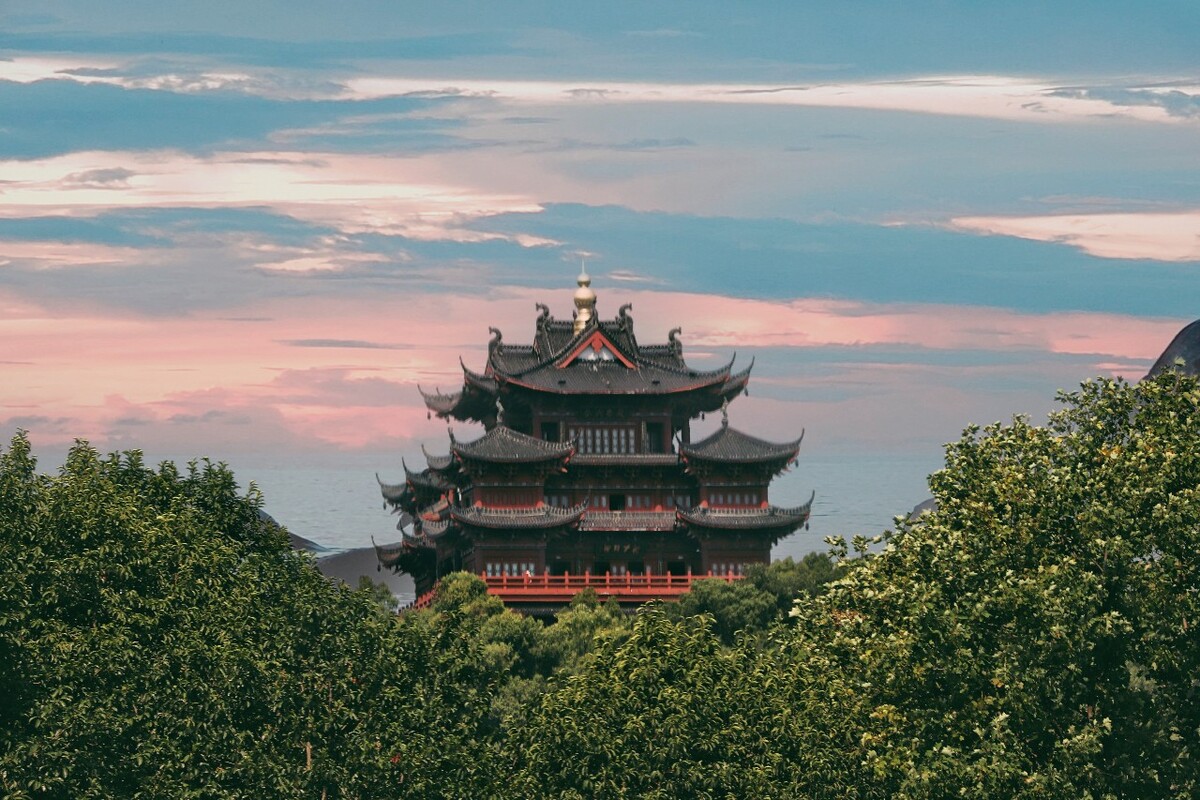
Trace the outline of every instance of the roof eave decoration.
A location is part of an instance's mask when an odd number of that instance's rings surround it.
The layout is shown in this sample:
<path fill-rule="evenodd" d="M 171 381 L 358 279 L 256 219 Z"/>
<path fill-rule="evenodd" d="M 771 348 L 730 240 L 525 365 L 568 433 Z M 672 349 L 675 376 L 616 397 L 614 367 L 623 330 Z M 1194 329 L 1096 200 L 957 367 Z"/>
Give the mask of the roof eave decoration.
<path fill-rule="evenodd" d="M 805 524 L 810 517 L 812 504 L 815 498 L 815 490 L 807 502 L 799 506 L 788 508 L 782 508 L 774 506 L 749 511 L 741 510 L 718 510 L 702 507 L 678 511 L 679 517 L 686 522 L 699 527 L 725 529 L 767 529 L 787 527 L 793 530 Z"/>
<path fill-rule="evenodd" d="M 428 452 L 423 443 L 421 449 L 429 468 L 436 471 L 443 471 L 450 468 L 454 461 L 453 453 L 449 453 L 445 455 L 434 455 Z"/>
<path fill-rule="evenodd" d="M 568 459 L 576 452 L 573 443 L 563 443 L 549 442 L 535 438 L 498 424 L 480 438 L 468 443 L 453 442 L 452 451 L 457 458 L 502 463 L 533 463 Z"/>
<path fill-rule="evenodd" d="M 582 340 L 577 343 L 562 357 L 558 361 L 556 365 L 560 369 L 565 368 L 579 360 L 599 360 L 602 353 L 608 352 L 612 358 L 630 369 L 636 369 L 637 365 L 632 359 L 622 352 L 622 348 L 618 346 L 597 327 L 589 326 L 581 335 Z M 585 352 L 590 349 L 594 355 L 590 359 L 584 356 Z"/>
<path fill-rule="evenodd" d="M 681 367 L 673 364 L 667 364 L 642 357 L 638 357 L 639 364 L 653 366 L 659 369 L 680 375 L 708 382 L 704 385 L 711 385 L 729 380 L 733 366 L 736 361 L 737 356 L 735 352 L 727 364 L 712 370 L 698 370 L 688 366 Z"/>
<path fill-rule="evenodd" d="M 545 529 L 575 524 L 582 517 L 586 509 L 585 502 L 568 508 L 559 508 L 552 506 L 542 506 L 532 509 L 494 509 L 477 506 L 464 507 L 453 506 L 450 511 L 450 518 L 460 524 L 484 528 L 502 529 L 506 528 L 529 529 Z"/>
<path fill-rule="evenodd" d="M 422 550 L 436 550 L 435 543 L 421 535 L 403 534 L 401 542 L 403 549 L 402 556 L 395 561 L 400 562 L 405 555 L 410 555 L 413 551 Z M 394 565 L 390 565 L 385 563 L 384 566 L 394 567 Z M 401 563 L 399 568 L 403 569 L 404 565 Z"/>
<path fill-rule="evenodd" d="M 377 472 L 375 476 L 380 487 L 382 496 L 386 502 L 395 505 L 402 503 L 409 488 L 407 483 L 401 484 L 386 484 L 380 478 Z"/>
<path fill-rule="evenodd" d="M 418 385 L 418 390 L 422 397 L 428 409 L 433 412 L 442 416 L 452 413 L 462 400 L 462 393 L 461 391 L 450 394 L 444 394 L 439 391 L 432 393 L 427 393 Z"/>
<path fill-rule="evenodd" d="M 804 437 L 803 429 L 799 438 L 791 442 L 779 443 L 770 442 L 748 435 L 723 423 L 721 428 L 700 442 L 679 446 L 679 453 L 685 462 L 696 461 L 706 461 L 728 463 L 764 463 L 774 461 L 790 462 L 796 458 Z M 738 453 L 739 448 L 749 452 Z"/>
<path fill-rule="evenodd" d="M 493 376 L 488 374 L 480 374 L 468 368 L 460 357 L 460 365 L 464 374 L 464 382 L 465 386 L 473 387 L 494 395 L 497 390 L 497 382 Z"/>
<path fill-rule="evenodd" d="M 372 544 L 376 554 L 378 562 L 384 567 L 391 568 L 399 561 L 406 549 L 404 545 L 400 543 L 396 543 L 385 545 L 380 545 L 376 543 L 373 537 L 371 537 Z"/>
<path fill-rule="evenodd" d="M 451 519 L 436 521 L 423 520 L 420 524 L 421 534 L 426 538 L 433 540 L 440 538 L 451 530 Z"/>
<path fill-rule="evenodd" d="M 452 484 L 436 472 L 429 469 L 421 471 L 414 471 L 410 469 L 402 457 L 402 464 L 409 485 L 415 488 L 419 486 L 437 491 L 447 491 L 453 488 Z"/>
<path fill-rule="evenodd" d="M 739 393 L 746 391 L 751 372 L 754 366 L 755 360 L 752 356 L 750 364 L 746 369 L 738 373 L 730 375 L 722 389 L 722 393 L 727 397 L 732 397 Z"/>

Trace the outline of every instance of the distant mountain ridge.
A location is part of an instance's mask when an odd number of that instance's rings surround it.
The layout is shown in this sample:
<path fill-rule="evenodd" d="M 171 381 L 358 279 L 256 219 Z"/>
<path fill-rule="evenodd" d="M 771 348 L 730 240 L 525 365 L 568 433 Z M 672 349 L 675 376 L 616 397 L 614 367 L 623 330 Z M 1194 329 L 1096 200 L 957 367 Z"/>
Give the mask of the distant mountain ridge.
<path fill-rule="evenodd" d="M 1183 328 L 1175 337 L 1159 357 L 1149 371 L 1146 377 L 1151 377 L 1171 367 L 1179 367 L 1187 374 L 1200 374 L 1200 320 L 1196 320 Z"/>

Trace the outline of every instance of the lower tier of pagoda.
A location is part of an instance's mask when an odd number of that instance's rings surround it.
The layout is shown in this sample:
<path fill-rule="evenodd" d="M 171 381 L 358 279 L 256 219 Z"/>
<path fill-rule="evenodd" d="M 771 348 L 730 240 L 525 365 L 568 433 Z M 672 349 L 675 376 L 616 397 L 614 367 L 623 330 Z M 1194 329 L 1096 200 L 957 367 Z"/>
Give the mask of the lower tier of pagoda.
<path fill-rule="evenodd" d="M 749 565 L 768 563 L 772 545 L 807 522 L 812 500 L 796 508 L 711 509 L 706 507 L 669 511 L 615 511 L 575 506 L 568 508 L 544 506 L 522 509 L 501 509 L 442 505 L 412 517 L 412 531 L 404 530 L 401 542 L 375 548 L 381 565 L 413 576 L 419 595 L 430 591 L 440 578 L 452 572 L 464 571 L 483 575 L 487 580 L 544 576 L 536 602 L 553 602 L 543 596 L 550 590 L 560 600 L 581 589 L 564 578 L 590 575 L 593 581 L 605 580 L 619 601 L 642 602 L 684 592 L 687 575 L 742 574 Z"/>

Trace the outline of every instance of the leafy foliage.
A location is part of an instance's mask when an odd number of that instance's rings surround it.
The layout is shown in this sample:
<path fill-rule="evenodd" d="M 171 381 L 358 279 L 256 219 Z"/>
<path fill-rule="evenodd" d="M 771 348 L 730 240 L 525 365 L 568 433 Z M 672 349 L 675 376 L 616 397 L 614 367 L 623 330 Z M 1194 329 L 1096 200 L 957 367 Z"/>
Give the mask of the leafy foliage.
<path fill-rule="evenodd" d="M 13 797 L 297 795 L 411 797 L 1191 798 L 1200 788 L 1200 387 L 1195 378 L 1169 373 L 1135 386 L 1105 380 L 1085 384 L 1043 428 L 1025 421 L 970 430 L 947 450 L 946 468 L 930 478 L 939 509 L 901 525 L 878 554 L 856 541 L 857 558 L 812 557 L 756 570 L 741 583 L 703 582 L 677 605 L 645 607 L 632 621 L 615 605 L 583 594 L 549 626 L 510 612 L 472 575 L 449 576 L 432 609 L 394 618 L 367 592 L 350 593 L 326 583 L 280 533 L 259 523 L 255 496 L 240 497 L 229 472 L 208 462 L 147 469 L 135 454 L 103 459 L 81 444 L 56 478 L 39 475 L 22 435 L 0 459 L 0 788 Z"/>
<path fill-rule="evenodd" d="M 289 550 L 285 534 L 259 522 L 256 493 L 239 497 L 233 477 L 222 465 L 194 462 L 183 475 L 171 464 L 148 470 L 135 452 L 102 459 L 86 445 L 75 446 L 59 476 L 38 475 L 26 438 L 19 434 L 0 458 L 0 653 L 6 701 L 0 705 L 0 787 L 10 797 L 213 796 L 252 795 L 395 796 L 399 788 L 420 796 L 458 786 L 468 797 L 479 782 L 472 777 L 487 761 L 478 707 L 463 702 L 461 687 L 437 680 L 438 671 L 458 653 L 414 625 L 399 625 L 365 594 L 345 592 L 321 578 L 308 557 Z"/>
<path fill-rule="evenodd" d="M 739 633 L 752 634 L 765 631 L 788 611 L 796 599 L 815 596 L 834 575 L 833 562 L 825 554 L 811 553 L 798 563 L 790 557 L 767 565 L 752 565 L 743 580 L 730 582 L 717 578 L 698 581 L 677 603 L 666 608 L 677 619 L 706 614 L 713 618 L 715 631 L 725 644 L 732 644 Z"/>
<path fill-rule="evenodd" d="M 888 729 L 865 738 L 864 763 L 876 787 L 899 797 L 1194 797 L 1200 789 L 1199 639 L 1194 628 L 1200 615 L 1200 391 L 1194 378 L 1169 374 L 1134 386 L 1112 381 L 1095 381 L 1062 398 L 1066 405 L 1043 429 L 1018 418 L 1010 425 L 970 430 L 947 450 L 946 468 L 931 478 L 939 510 L 904 525 L 880 556 L 863 559 L 820 602 L 797 606 L 800 642 L 828 653 L 865 690 Z"/>
<path fill-rule="evenodd" d="M 1170 375 L 1136 386 L 1104 380 L 1086 384 L 1043 429 L 1017 418 L 1011 425 L 970 430 L 947 450 L 946 468 L 931 479 L 939 510 L 905 524 L 872 556 L 861 541 L 826 594 L 796 602 L 793 628 L 780 627 L 723 648 L 711 621 L 724 619 L 723 637 L 763 612 L 751 590 L 703 590 L 685 603 L 710 604 L 713 616 L 689 617 L 652 609 L 639 615 L 629 640 L 602 647 L 577 675 L 552 685 L 536 714 L 505 743 L 508 763 L 521 766 L 522 791 L 565 797 L 695 796 L 700 797 L 1195 797 L 1200 789 L 1196 752 L 1200 735 L 1200 639 L 1194 630 L 1200 609 L 1200 390 L 1194 378 Z"/>

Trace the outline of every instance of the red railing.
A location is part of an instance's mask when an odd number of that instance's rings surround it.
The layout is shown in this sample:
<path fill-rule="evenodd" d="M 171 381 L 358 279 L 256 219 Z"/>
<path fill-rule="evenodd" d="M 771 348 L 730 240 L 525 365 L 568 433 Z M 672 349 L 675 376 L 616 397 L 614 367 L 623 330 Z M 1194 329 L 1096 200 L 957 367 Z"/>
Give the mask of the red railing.
<path fill-rule="evenodd" d="M 418 610 L 430 607 L 436 597 L 439 588 L 439 584 L 435 584 L 433 588 L 418 597 L 411 603 L 403 607 L 400 611 Z"/>
<path fill-rule="evenodd" d="M 731 583 L 744 577 L 731 572 L 720 574 L 710 572 L 706 574 L 614 575 L 608 573 L 601 575 L 586 573 L 582 575 L 511 575 L 489 576 L 484 573 L 479 576 L 485 583 L 489 594 L 499 597 L 506 605 L 537 604 L 564 604 L 586 589 L 592 589 L 602 601 L 614 596 L 620 602 L 643 602 L 675 599 L 689 590 L 695 581 L 714 578 Z M 432 588 L 400 611 L 418 610 L 429 607 L 435 599 L 439 586 Z"/>
<path fill-rule="evenodd" d="M 500 597 L 506 604 L 537 603 L 564 603 L 585 589 L 592 589 L 600 599 L 616 598 L 620 601 L 643 602 L 659 599 L 673 599 L 689 591 L 694 581 L 707 578 L 717 578 L 730 582 L 740 579 L 740 575 L 729 573 L 722 575 L 705 574 L 617 575 L 610 574 L 596 575 L 586 573 L 582 575 L 552 575 L 496 576 L 480 575 L 487 586 L 488 593 Z"/>

